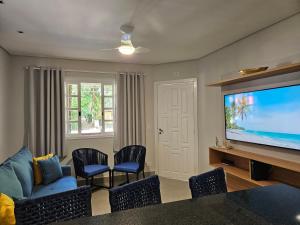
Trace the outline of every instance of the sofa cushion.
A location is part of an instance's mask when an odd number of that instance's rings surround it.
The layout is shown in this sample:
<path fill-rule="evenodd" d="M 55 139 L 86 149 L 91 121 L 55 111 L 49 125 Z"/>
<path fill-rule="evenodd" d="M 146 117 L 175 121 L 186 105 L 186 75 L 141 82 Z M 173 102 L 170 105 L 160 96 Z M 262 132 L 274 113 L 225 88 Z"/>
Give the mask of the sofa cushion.
<path fill-rule="evenodd" d="M 96 165 L 88 165 L 84 166 L 84 171 L 87 176 L 93 176 L 110 170 L 110 168 L 106 165 L 94 164 Z"/>
<path fill-rule="evenodd" d="M 14 171 L 12 166 L 8 163 L 6 161 L 6 163 L 0 166 L 0 179 L 1 183 L 0 188 L 0 193 L 3 193 L 11 197 L 16 199 L 20 199 L 23 198 L 23 192 L 22 187 Z"/>
<path fill-rule="evenodd" d="M 34 180 L 33 176 L 32 159 L 32 155 L 30 151 L 25 147 L 23 147 L 20 151 L 6 161 L 7 164 L 7 162 L 11 163 L 12 166 L 21 184 L 23 192 L 24 197 L 29 197 L 31 194 L 33 187 Z"/>
<path fill-rule="evenodd" d="M 71 166 L 69 165 L 61 165 L 61 169 L 62 169 L 63 176 L 71 176 Z"/>
<path fill-rule="evenodd" d="M 121 163 L 114 166 L 114 170 L 122 172 L 132 172 L 134 173 L 138 171 L 139 165 L 138 163 L 134 162 L 127 162 L 125 163 Z"/>
<path fill-rule="evenodd" d="M 33 158 L 33 167 L 34 177 L 35 185 L 37 185 L 41 184 L 43 180 L 42 175 L 42 173 L 39 166 L 38 161 L 43 160 L 49 159 L 49 158 L 53 157 L 53 154 L 49 154 L 47 155 Z"/>
<path fill-rule="evenodd" d="M 38 161 L 42 174 L 43 180 L 43 184 L 45 185 L 49 184 L 62 177 L 63 177 L 63 175 L 60 163 L 59 164 L 59 160 L 57 156 L 55 156 L 46 160 L 42 160 Z"/>
<path fill-rule="evenodd" d="M 67 177 L 63 177 L 50 184 L 46 185 L 39 185 L 34 187 L 33 190 L 31 198 L 36 198 L 40 197 L 54 194 L 66 191 L 72 190 L 77 188 L 77 183 L 75 178 L 70 176 L 65 176 Z"/>

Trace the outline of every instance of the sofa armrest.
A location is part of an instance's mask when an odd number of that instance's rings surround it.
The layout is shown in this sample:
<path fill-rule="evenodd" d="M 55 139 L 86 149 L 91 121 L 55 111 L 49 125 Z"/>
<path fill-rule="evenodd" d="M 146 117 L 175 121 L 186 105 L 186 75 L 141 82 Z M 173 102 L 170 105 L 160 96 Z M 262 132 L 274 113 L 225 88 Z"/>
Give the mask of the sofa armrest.
<path fill-rule="evenodd" d="M 61 166 L 62 170 L 63 176 L 71 176 L 71 166 L 69 165 L 63 165 Z"/>
<path fill-rule="evenodd" d="M 87 216 L 91 216 L 91 188 L 88 186 L 84 186 L 73 190 L 68 191 L 55 194 L 33 199 L 19 200 L 15 201 L 15 210 L 16 224 L 18 225 L 47 224 L 56 222 L 69 220 L 73 219 Z"/>

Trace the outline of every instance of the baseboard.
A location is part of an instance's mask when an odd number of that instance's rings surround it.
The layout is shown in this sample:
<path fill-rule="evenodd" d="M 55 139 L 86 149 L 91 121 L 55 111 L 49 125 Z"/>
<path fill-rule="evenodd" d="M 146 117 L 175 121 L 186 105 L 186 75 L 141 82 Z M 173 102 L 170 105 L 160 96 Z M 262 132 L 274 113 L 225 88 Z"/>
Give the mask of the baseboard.
<path fill-rule="evenodd" d="M 94 183 L 100 185 L 104 186 L 108 186 L 109 184 L 109 177 L 95 177 L 94 179 Z M 116 175 L 114 176 L 114 180 L 115 186 L 117 186 L 125 182 L 126 182 L 126 174 L 122 175 Z M 81 178 L 77 180 L 77 182 L 78 186 L 82 186 L 85 185 L 85 180 Z M 130 181 L 135 181 L 136 179 L 136 175 L 134 174 L 129 174 L 129 177 Z M 155 174 L 155 172 L 153 171 L 149 172 L 145 172 L 145 176 L 147 177 Z M 139 178 L 142 179 L 142 173 L 140 173 Z"/>

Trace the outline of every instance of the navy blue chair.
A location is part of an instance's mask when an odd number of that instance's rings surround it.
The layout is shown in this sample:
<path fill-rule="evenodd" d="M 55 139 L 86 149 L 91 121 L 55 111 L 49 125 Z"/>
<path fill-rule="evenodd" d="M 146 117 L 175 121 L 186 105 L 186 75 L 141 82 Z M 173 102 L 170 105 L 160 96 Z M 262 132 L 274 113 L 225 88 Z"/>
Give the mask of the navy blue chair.
<path fill-rule="evenodd" d="M 143 178 L 145 178 L 144 169 L 146 153 L 146 149 L 144 146 L 138 145 L 131 145 L 123 148 L 114 155 L 114 167 L 112 170 L 112 186 L 114 186 L 114 171 L 126 173 L 127 183 L 129 183 L 129 175 L 127 174 L 131 173 L 136 174 L 136 178 L 138 181 L 139 177 L 139 173 L 142 172 L 143 174 Z"/>
<path fill-rule="evenodd" d="M 197 176 L 192 176 L 189 180 L 189 184 L 192 196 L 192 198 L 202 197 L 208 195 L 218 194 L 221 193 L 225 193 L 227 192 L 227 188 L 224 171 L 223 168 L 218 168 L 216 169 Z"/>
<path fill-rule="evenodd" d="M 85 178 L 87 186 L 89 183 L 89 179 L 91 178 L 90 186 L 95 186 L 109 188 L 111 187 L 111 170 L 109 166 L 108 165 L 108 155 L 98 150 L 90 148 L 80 148 L 80 149 L 73 150 L 72 155 L 74 166 L 76 177 L 77 179 L 77 176 Z M 94 184 L 94 176 L 105 173 L 106 172 L 110 173 L 109 174 L 109 187 L 102 186 Z"/>
<path fill-rule="evenodd" d="M 111 208 L 111 212 L 113 212 L 130 209 L 134 208 L 138 208 L 161 203 L 160 184 L 158 176 L 155 175 L 150 177 L 121 186 L 113 188 L 109 190 L 109 199 Z"/>

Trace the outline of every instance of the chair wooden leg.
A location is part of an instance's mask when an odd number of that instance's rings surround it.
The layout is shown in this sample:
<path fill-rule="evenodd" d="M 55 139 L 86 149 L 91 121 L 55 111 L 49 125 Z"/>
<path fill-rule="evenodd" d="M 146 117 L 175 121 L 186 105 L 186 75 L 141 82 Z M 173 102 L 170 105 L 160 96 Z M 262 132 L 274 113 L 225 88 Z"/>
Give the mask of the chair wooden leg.
<path fill-rule="evenodd" d="M 94 177 L 92 175 L 91 180 L 91 186 L 93 186 L 94 182 Z"/>
<path fill-rule="evenodd" d="M 136 176 L 136 180 L 139 180 L 139 173 L 137 173 Z"/>
<path fill-rule="evenodd" d="M 129 175 L 130 174 L 126 173 L 127 183 L 129 183 Z"/>
<path fill-rule="evenodd" d="M 114 187 L 114 170 L 112 170 L 111 181 L 111 187 Z"/>
<path fill-rule="evenodd" d="M 145 174 L 143 169 L 143 178 L 145 178 Z"/>
<path fill-rule="evenodd" d="M 86 185 L 89 185 L 89 181 L 87 177 L 85 180 Z"/>

